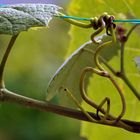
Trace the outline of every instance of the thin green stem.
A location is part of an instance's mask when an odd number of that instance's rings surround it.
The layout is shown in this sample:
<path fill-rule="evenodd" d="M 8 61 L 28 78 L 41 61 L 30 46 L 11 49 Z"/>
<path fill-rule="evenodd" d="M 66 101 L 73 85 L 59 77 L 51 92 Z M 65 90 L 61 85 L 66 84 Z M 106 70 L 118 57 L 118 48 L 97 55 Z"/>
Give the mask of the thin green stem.
<path fill-rule="evenodd" d="M 121 51 L 120 49 L 121 53 L 120 56 L 121 54 L 120 59 L 120 72 L 121 74 L 125 74 L 124 63 L 124 54 L 125 50 L 124 52 L 125 48 L 125 44 L 127 43 L 123 42 L 122 44 L 121 42 Z M 127 41 L 134 30 L 139 24 L 137 24 L 133 26 L 129 31 L 126 36 L 127 39 Z"/>
<path fill-rule="evenodd" d="M 131 83 L 128 78 L 127 78 L 125 74 L 121 74 L 120 72 L 119 76 L 116 71 L 106 62 L 106 59 L 105 61 L 102 57 L 101 60 L 108 69 L 115 75 L 123 80 L 125 84 L 129 87 L 136 97 L 140 100 L 140 95 L 138 91 L 136 89 Z"/>
<path fill-rule="evenodd" d="M 127 40 L 128 40 L 131 34 L 138 25 L 139 27 L 140 24 L 135 24 L 130 30 L 127 34 L 126 38 L 127 36 Z"/>
<path fill-rule="evenodd" d="M 119 76 L 117 73 L 107 62 L 106 60 L 101 57 L 100 58 L 100 59 L 107 68 L 115 75 L 123 80 L 125 84 L 129 87 L 136 97 L 140 100 L 140 95 L 136 89 L 131 83 L 124 73 L 125 72 L 121 73 L 119 71 Z"/>
<path fill-rule="evenodd" d="M 121 78 L 131 90 L 138 99 L 139 101 L 140 99 L 140 93 L 138 93 L 138 91 L 136 89 L 128 79 L 126 76 L 125 72 L 124 63 L 124 57 L 125 53 L 124 55 L 125 51 L 124 52 L 125 48 L 125 44 L 127 43 L 123 42 L 125 43 L 121 43 L 121 55 L 120 62 L 121 60 L 120 64 L 121 62 L 120 67 L 121 67 L 120 70 L 120 74 L 118 75 L 117 76 Z M 126 34 L 127 41 L 134 30 L 138 25 L 139 24 L 137 24 L 133 26 L 127 34 L 127 36 Z"/>
<path fill-rule="evenodd" d="M 89 98 L 86 93 L 85 90 L 84 80 L 87 73 L 90 72 L 97 74 L 97 75 L 106 77 L 110 79 L 115 87 L 116 87 L 121 97 L 122 103 L 123 108 L 121 113 L 120 116 L 122 116 L 125 111 L 125 100 L 122 93 L 120 88 L 119 87 L 113 79 L 108 73 L 104 71 L 100 71 L 95 69 L 91 67 L 85 67 L 87 68 L 83 69 L 81 74 L 79 86 L 80 90 L 80 93 L 83 100 L 88 104 L 99 111 L 104 114 L 106 114 L 106 112 L 103 108 L 99 108 L 99 105 L 98 105 Z M 116 117 L 115 117 L 110 114 L 108 114 L 108 117 L 114 121 L 115 119 L 116 121 Z M 118 118 L 120 118 L 119 116 Z"/>
<path fill-rule="evenodd" d="M 125 73 L 124 64 L 124 49 L 125 43 L 121 43 L 121 47 L 120 51 L 121 49 L 120 54 L 120 73 L 124 74 Z"/>
<path fill-rule="evenodd" d="M 102 22 L 102 26 L 95 32 L 91 35 L 91 39 L 93 43 L 100 44 L 101 42 L 101 40 L 96 41 L 95 37 L 101 33 L 104 29 L 105 28 L 105 24 L 106 23 Z"/>
<path fill-rule="evenodd" d="M 85 115 L 85 117 L 86 115 L 88 119 L 92 122 L 96 122 L 98 120 L 93 119 L 88 113 L 89 112 L 85 111 L 85 109 L 81 106 L 79 102 L 75 97 L 76 96 L 72 96 L 74 95 L 67 89 L 65 89 L 67 93 L 67 95 L 68 95 L 71 100 L 72 98 L 72 100 L 75 104 Z"/>
<path fill-rule="evenodd" d="M 99 54 L 102 49 L 109 46 L 111 44 L 116 42 L 116 38 L 115 33 L 113 27 L 111 27 L 111 30 L 112 40 L 101 44 L 102 45 L 99 45 L 96 51 L 94 57 L 94 59 L 96 66 L 100 69 L 98 70 L 105 71 L 101 64 L 100 65 L 99 58 Z"/>
<path fill-rule="evenodd" d="M 99 56 L 99 58 L 104 65 L 115 75 L 116 75 L 116 72 L 114 68 L 110 65 L 108 63 L 103 57 Z"/>
<path fill-rule="evenodd" d="M 99 46 L 96 51 L 94 57 L 94 61 L 96 65 L 99 69 L 99 70 L 104 71 L 105 71 L 102 65 L 100 64 L 99 59 L 99 52 L 104 48 L 109 46 L 112 42 L 113 41 L 110 41 L 106 42 L 100 45 Z"/>
<path fill-rule="evenodd" d="M 9 55 L 14 44 L 18 36 L 18 34 L 14 36 L 13 35 L 9 43 L 5 53 L 2 59 L 0 66 L 0 88 L 4 88 L 5 86 L 3 77 L 4 71 L 5 66 Z"/>
<path fill-rule="evenodd" d="M 139 94 L 135 87 L 133 87 L 133 86 L 124 73 L 124 75 L 123 75 L 120 76 L 120 77 L 127 85 L 138 99 L 139 101 L 140 99 L 140 92 Z"/>
<path fill-rule="evenodd" d="M 109 66 L 108 62 L 100 55 L 98 56 L 100 61 L 111 71 L 115 76 L 116 74 L 116 72 L 114 68 L 110 65 Z M 84 50 L 92 54 L 93 54 L 94 57 L 95 53 L 93 50 L 87 49 L 84 48 Z"/>
<path fill-rule="evenodd" d="M 139 100 L 140 100 L 140 93 L 138 93 L 138 91 L 136 89 L 131 83 L 128 79 L 125 73 L 124 62 L 124 57 L 125 43 L 122 43 L 121 45 L 121 49 L 120 52 L 121 50 L 120 63 L 120 72 L 119 73 L 114 70 L 107 62 L 107 61 L 100 56 L 100 59 L 109 70 L 115 75 L 123 80 L 124 82 L 130 89 Z M 127 40 L 128 40 L 133 31 L 138 25 L 139 24 L 137 24 L 133 26 L 127 34 L 126 36 Z"/>
<path fill-rule="evenodd" d="M 58 17 L 59 17 L 65 21 L 73 25 L 83 28 L 92 28 L 93 26 L 90 22 L 89 24 L 78 21 L 73 19 L 67 18 L 61 18 L 62 16 L 66 16 L 64 14 L 60 13 L 59 13 Z"/>
<path fill-rule="evenodd" d="M 120 120 L 124 115 L 126 110 L 126 104 L 124 96 L 121 89 L 120 88 L 117 83 L 110 74 L 108 77 L 111 81 L 112 83 L 118 91 L 119 94 L 121 98 L 122 108 L 122 110 L 120 114 L 116 119 L 116 120 Z"/>
<path fill-rule="evenodd" d="M 85 81 L 84 83 L 86 75 L 88 72 L 96 73 L 96 74 L 101 76 L 102 74 L 102 72 L 98 70 L 97 70 L 94 68 L 90 67 L 86 67 L 86 68 L 82 70 L 79 83 L 80 93 L 83 100 L 88 104 L 94 108 L 97 109 L 104 114 L 106 114 L 106 111 L 103 109 L 102 108 L 98 109 L 98 105 L 94 102 L 92 101 L 94 100 L 92 100 L 88 97 L 86 92 L 85 89 Z M 108 116 L 111 118 L 116 118 L 111 115 Z"/>

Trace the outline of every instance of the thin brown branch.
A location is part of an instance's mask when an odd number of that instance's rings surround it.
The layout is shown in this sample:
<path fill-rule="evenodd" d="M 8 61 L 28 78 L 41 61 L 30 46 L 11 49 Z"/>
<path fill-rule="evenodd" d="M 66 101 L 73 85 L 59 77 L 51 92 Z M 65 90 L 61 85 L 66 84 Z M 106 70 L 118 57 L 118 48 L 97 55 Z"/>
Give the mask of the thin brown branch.
<path fill-rule="evenodd" d="M 24 106 L 47 112 L 51 112 L 57 114 L 80 120 L 91 122 L 85 115 L 84 113 L 78 110 L 72 109 L 65 107 L 60 106 L 51 104 L 47 102 L 43 101 L 41 101 L 34 99 L 23 96 L 17 94 L 7 90 L 8 89 L 1 89 L 0 92 L 0 102 L 5 102 L 12 103 Z M 119 127 L 127 130 L 132 132 L 139 133 L 140 133 L 140 122 L 135 122 L 127 120 L 122 120 L 117 123 L 111 124 L 110 125 L 110 126 Z M 99 121 L 99 116 L 98 118 L 96 114 L 89 112 L 88 112 L 99 124 L 108 125 L 110 124 L 106 124 Z M 122 122 L 126 124 L 127 127 L 125 127 L 121 125 Z"/>

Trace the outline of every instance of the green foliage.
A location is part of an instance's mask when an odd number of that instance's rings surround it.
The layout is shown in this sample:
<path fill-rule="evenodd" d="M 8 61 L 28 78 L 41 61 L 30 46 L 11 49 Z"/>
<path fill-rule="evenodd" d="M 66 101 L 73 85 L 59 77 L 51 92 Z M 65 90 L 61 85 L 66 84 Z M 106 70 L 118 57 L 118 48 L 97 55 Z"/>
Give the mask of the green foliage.
<path fill-rule="evenodd" d="M 87 0 L 89 1 L 81 0 L 72 0 L 69 7 L 69 15 L 71 15 L 81 17 L 92 17 L 99 16 L 104 12 L 109 12 L 107 13 L 112 14 L 117 18 L 115 19 L 130 18 L 132 17 L 139 18 L 140 9 L 139 11 L 139 9 L 140 1 L 136 0 L 127 0 L 129 1 L 123 0 L 117 0 L 116 2 L 108 0 Z M 90 83 L 88 87 L 88 95 L 98 104 L 107 96 L 111 98 L 111 113 L 117 115 L 121 110 L 121 106 L 120 99 L 116 90 L 115 89 L 108 80 L 105 79 L 98 76 L 94 75 L 94 77 L 90 79 Z M 127 132 L 121 129 L 109 127 L 107 126 L 102 126 L 95 124 L 87 123 L 83 122 L 82 125 L 81 132 L 81 136 L 87 137 L 90 140 L 98 140 L 102 139 L 107 140 L 111 139 L 116 140 L 133 139 L 138 140 L 140 137 L 139 135 L 133 134 L 129 132 Z M 130 38 L 126 44 L 125 53 L 125 65 L 126 73 L 128 77 L 137 90 L 140 91 L 140 76 L 137 71 L 134 61 L 133 61 L 136 56 L 139 56 L 140 51 L 139 38 L 138 30 L 135 30 L 137 31 L 133 33 Z M 126 114 L 124 118 L 140 121 L 140 112 L 139 107 L 140 109 L 140 103 L 133 94 L 128 88 L 120 79 L 116 79 L 124 94 L 126 99 L 127 105 L 127 109 Z M 94 31 L 92 30 L 87 31 L 89 30 L 80 29 L 76 27 L 72 27 L 70 32 L 71 38 L 70 49 L 69 47 L 68 54 L 69 54 L 86 41 L 90 39 L 90 33 Z M 108 63 L 110 64 L 117 70 L 119 70 L 119 56 L 114 56 L 112 60 Z M 93 111 L 93 109 L 88 106 L 84 103 L 83 102 L 84 107 L 88 110 Z M 132 26 L 128 24 L 123 25 L 126 26 L 128 30 Z"/>
<path fill-rule="evenodd" d="M 21 31 L 25 31 L 32 27 L 38 27 L 47 26 L 50 21 L 52 18 L 52 17 L 57 15 L 60 8 L 61 7 L 55 6 L 57 5 L 47 4 L 17 4 L 15 5 L 10 5 L 4 6 L 0 8 L 0 33 L 2 34 L 6 34 L 15 35 L 21 32 Z"/>

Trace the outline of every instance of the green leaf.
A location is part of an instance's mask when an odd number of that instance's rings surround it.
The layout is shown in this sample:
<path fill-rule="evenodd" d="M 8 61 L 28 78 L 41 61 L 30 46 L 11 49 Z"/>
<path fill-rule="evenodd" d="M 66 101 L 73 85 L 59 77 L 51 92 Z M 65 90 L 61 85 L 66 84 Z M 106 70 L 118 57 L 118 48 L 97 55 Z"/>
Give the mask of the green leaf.
<path fill-rule="evenodd" d="M 52 4 L 17 4 L 15 5 L 7 5 L 0 7 L 0 33 L 3 34 L 15 35 L 21 32 L 21 31 L 25 31 L 32 27 L 37 27 L 48 26 L 48 24 L 52 18 L 52 17 L 57 15 L 58 14 L 58 10 L 62 8 Z"/>
<path fill-rule="evenodd" d="M 85 2 L 84 0 L 72 0 L 69 7 L 69 15 L 81 17 L 91 17 L 100 16 L 102 13 L 107 12 L 114 15 L 116 19 L 131 18 L 129 17 L 139 18 L 140 8 L 139 9 L 140 1 L 133 0 L 119 0 L 116 2 L 108 0 L 89 0 Z M 116 90 L 113 86 L 110 81 L 109 81 L 104 78 L 94 75 L 94 77 L 90 79 L 90 83 L 88 87 L 88 94 L 96 103 L 100 104 L 102 100 L 106 97 L 110 97 L 111 101 L 111 113 L 117 116 L 121 110 L 121 104 L 119 96 Z M 123 129 L 109 127 L 107 126 L 103 126 L 96 124 L 82 122 L 81 136 L 86 137 L 90 140 L 107 140 L 111 139 L 116 140 L 132 139 L 139 140 L 139 135 L 122 130 Z M 125 53 L 125 65 L 126 73 L 129 79 L 138 91 L 140 91 L 140 76 L 137 72 L 134 61 L 133 61 L 136 56 L 139 56 L 140 52 L 139 34 L 136 29 L 132 34 L 130 38 L 126 44 Z M 138 100 L 130 90 L 121 80 L 117 78 L 116 80 L 123 91 L 125 98 L 126 98 L 127 108 L 126 114 L 124 118 L 140 121 L 140 103 Z M 91 32 L 95 32 L 92 30 L 88 30 L 80 29 L 76 27 L 72 27 L 70 31 L 71 38 L 70 47 L 68 51 L 68 54 L 74 51 L 80 44 L 85 42 L 90 36 Z M 112 60 L 108 63 L 118 71 L 120 67 L 120 60 L 119 56 L 114 56 Z M 83 103 L 84 108 L 92 112 L 93 108 L 89 107 L 86 103 Z M 125 24 L 128 30 L 132 25 L 128 24 Z M 106 54 L 109 55 L 111 54 Z"/>
<path fill-rule="evenodd" d="M 140 57 L 135 57 L 134 60 L 137 66 L 139 71 L 140 71 Z"/>
<path fill-rule="evenodd" d="M 64 91 L 60 91 L 60 90 L 61 87 L 67 88 L 80 100 L 81 100 L 80 96 L 79 87 L 79 81 L 81 73 L 82 70 L 86 67 L 95 67 L 95 64 L 93 63 L 95 50 L 98 48 L 99 44 L 96 44 L 91 41 L 89 41 L 77 49 L 60 67 L 56 72 L 49 83 L 49 85 L 47 91 L 47 100 L 49 100 L 53 98 L 57 93 L 60 94 L 60 92 L 62 93 Z M 114 55 L 118 55 L 119 45 L 120 44 L 116 43 L 109 46 L 100 53 L 100 56 L 105 60 L 107 61 L 111 59 Z M 106 35 L 99 36 L 97 40 L 101 40 L 102 42 L 106 42 L 111 40 L 112 39 L 111 37 Z M 87 83 L 89 81 L 87 76 Z M 109 53 L 111 55 L 106 55 Z M 94 53 L 91 53 L 92 51 Z M 65 96 L 64 93 L 63 96 Z M 89 52 L 90 50 L 91 52 Z M 109 48 L 111 49 L 108 49 Z"/>

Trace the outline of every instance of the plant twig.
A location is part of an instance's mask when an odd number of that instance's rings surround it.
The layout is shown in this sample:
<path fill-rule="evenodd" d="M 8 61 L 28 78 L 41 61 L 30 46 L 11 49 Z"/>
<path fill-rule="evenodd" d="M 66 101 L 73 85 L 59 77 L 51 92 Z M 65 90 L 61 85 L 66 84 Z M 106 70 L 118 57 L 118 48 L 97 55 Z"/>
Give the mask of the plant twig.
<path fill-rule="evenodd" d="M 120 72 L 121 74 L 125 74 L 124 63 L 124 51 L 126 42 L 122 42 L 121 45 L 121 50 L 120 63 Z M 134 30 L 139 24 L 137 24 L 133 26 L 129 31 L 126 36 L 127 41 Z"/>
<path fill-rule="evenodd" d="M 121 77 L 120 77 L 126 84 L 131 90 L 137 98 L 139 101 L 140 99 L 140 93 L 138 93 L 138 91 L 136 89 L 129 80 L 126 76 L 127 75 L 121 75 Z"/>
<path fill-rule="evenodd" d="M 44 101 L 41 101 L 34 99 L 23 96 L 20 95 L 12 92 L 4 88 L 0 90 L 0 102 L 5 102 L 12 103 L 24 106 L 47 112 L 50 112 L 61 115 L 73 118 L 80 120 L 91 122 L 84 113 L 78 110 L 71 109 L 69 108 L 56 105 L 54 105 Z M 123 120 L 119 121 L 116 123 L 112 124 L 108 124 L 98 121 L 99 119 L 99 118 L 96 114 L 89 112 L 88 112 L 97 122 L 94 123 L 96 123 L 105 125 L 109 125 L 110 126 L 122 128 L 129 131 L 137 133 L 140 133 L 140 122 L 136 122 L 127 120 Z M 125 126 L 120 124 L 126 124 L 125 127 L 123 127 Z M 104 116 L 99 116 L 102 117 Z"/>
<path fill-rule="evenodd" d="M 108 64 L 106 60 L 100 57 L 100 59 L 107 68 L 115 75 L 123 80 L 124 82 L 130 89 L 138 99 L 139 101 L 140 99 L 140 95 L 138 91 L 136 89 L 132 84 L 124 73 L 123 74 L 119 72 L 119 75 L 118 73 L 118 72 L 117 72 Z"/>
<path fill-rule="evenodd" d="M 125 44 L 126 43 L 121 43 L 121 47 L 120 51 L 121 49 L 120 54 L 120 73 L 123 74 L 125 73 L 124 64 L 124 50 L 125 46 L 124 48 Z"/>
<path fill-rule="evenodd" d="M 94 26 L 90 23 L 88 24 L 86 23 L 80 22 L 76 20 L 68 18 L 61 18 L 66 15 L 63 15 L 65 14 L 59 13 L 59 16 L 57 17 L 59 17 L 65 21 L 73 25 L 83 28 L 92 28 Z"/>
<path fill-rule="evenodd" d="M 127 36 L 127 41 L 128 39 L 133 31 L 134 31 L 134 29 L 140 25 L 140 24 L 137 24 L 135 25 L 131 28 L 127 34 L 126 38 Z"/>
<path fill-rule="evenodd" d="M 13 35 L 9 43 L 5 53 L 2 59 L 0 66 L 0 88 L 4 88 L 5 86 L 3 78 L 4 70 L 8 57 L 15 42 L 18 36 L 18 34 L 14 36 Z"/>
<path fill-rule="evenodd" d="M 121 43 L 121 59 L 120 57 L 121 61 L 120 59 L 121 63 L 120 74 L 118 75 L 117 76 L 121 78 L 127 85 L 138 99 L 139 101 L 140 99 L 140 93 L 138 93 L 138 91 L 136 89 L 128 79 L 126 76 L 125 72 L 124 63 L 124 51 L 126 42 L 122 42 L 124 43 Z M 134 30 L 139 24 L 137 24 L 133 26 L 129 31 L 126 36 L 127 39 L 127 41 Z"/>
<path fill-rule="evenodd" d="M 126 102 L 123 94 L 121 89 L 117 83 L 110 74 L 108 77 L 117 90 L 121 98 L 122 108 L 122 110 L 120 114 L 116 119 L 117 120 L 121 119 L 125 114 L 126 108 Z"/>

